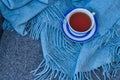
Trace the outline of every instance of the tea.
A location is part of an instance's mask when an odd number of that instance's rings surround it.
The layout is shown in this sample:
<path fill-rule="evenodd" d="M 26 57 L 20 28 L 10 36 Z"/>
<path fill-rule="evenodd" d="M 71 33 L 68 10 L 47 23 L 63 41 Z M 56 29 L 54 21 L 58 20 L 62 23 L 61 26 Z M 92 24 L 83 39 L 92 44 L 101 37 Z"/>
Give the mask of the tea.
<path fill-rule="evenodd" d="M 84 32 L 88 30 L 89 30 L 89 29 L 91 26 L 92 22 L 90 18 L 87 14 L 81 12 L 77 12 L 73 14 L 72 14 L 69 20 L 69 23 L 73 30 L 74 29 L 76 31 L 80 32 Z"/>

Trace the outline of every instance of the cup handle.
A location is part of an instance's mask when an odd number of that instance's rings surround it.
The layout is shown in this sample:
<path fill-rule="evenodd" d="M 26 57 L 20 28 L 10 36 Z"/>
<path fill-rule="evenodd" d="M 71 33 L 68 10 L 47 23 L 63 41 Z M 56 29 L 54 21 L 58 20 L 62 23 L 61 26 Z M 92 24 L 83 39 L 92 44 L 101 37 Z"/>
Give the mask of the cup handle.
<path fill-rule="evenodd" d="M 92 12 L 93 17 L 96 13 L 94 12 Z"/>

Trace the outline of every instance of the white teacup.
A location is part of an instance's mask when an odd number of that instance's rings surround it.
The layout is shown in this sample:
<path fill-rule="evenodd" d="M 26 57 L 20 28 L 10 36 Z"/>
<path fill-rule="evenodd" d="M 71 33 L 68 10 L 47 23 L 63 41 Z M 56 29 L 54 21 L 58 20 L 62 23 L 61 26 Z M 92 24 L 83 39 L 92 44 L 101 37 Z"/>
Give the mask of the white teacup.
<path fill-rule="evenodd" d="M 86 9 L 80 8 L 79 8 L 72 10 L 67 16 L 67 21 L 69 26 L 72 31 L 76 33 L 83 34 L 89 32 L 95 25 L 95 21 L 94 17 L 95 13 L 94 12 L 92 13 Z M 91 24 L 89 25 L 91 25 L 89 29 L 83 32 L 77 31 L 72 28 L 70 24 L 70 19 L 73 14 L 78 13 L 78 12 L 86 14 L 90 19 L 91 20 Z"/>

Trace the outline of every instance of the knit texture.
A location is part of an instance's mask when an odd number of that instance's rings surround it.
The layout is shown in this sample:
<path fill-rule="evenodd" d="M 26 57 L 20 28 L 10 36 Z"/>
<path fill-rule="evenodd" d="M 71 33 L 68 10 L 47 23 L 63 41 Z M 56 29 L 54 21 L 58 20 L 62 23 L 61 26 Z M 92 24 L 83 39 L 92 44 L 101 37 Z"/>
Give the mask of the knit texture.
<path fill-rule="evenodd" d="M 12 32 L 4 31 L 0 44 L 0 80 L 33 80 L 33 76 L 30 72 L 37 67 L 43 58 L 42 54 L 42 50 L 40 44 L 40 42 L 38 41 L 31 40 L 28 36 L 24 37 L 15 32 Z"/>
<path fill-rule="evenodd" d="M 1 14 L 0 15 L 0 40 L 3 32 L 2 25 L 4 20 Z"/>

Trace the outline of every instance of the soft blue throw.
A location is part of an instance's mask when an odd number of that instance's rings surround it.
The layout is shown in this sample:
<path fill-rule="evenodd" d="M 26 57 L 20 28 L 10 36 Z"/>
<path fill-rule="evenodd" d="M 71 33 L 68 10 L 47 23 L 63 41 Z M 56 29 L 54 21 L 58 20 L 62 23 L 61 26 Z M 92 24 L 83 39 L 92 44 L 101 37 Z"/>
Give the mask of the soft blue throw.
<path fill-rule="evenodd" d="M 24 36 L 29 34 L 31 38 L 37 40 L 35 39 L 40 39 L 42 46 L 43 51 L 44 59 L 41 63 L 38 68 L 31 72 L 35 75 L 35 80 L 52 80 L 57 77 L 58 79 L 59 80 L 81 80 L 88 79 L 86 80 L 91 80 L 94 78 L 90 75 L 94 75 L 99 80 L 100 80 L 100 76 L 98 75 L 97 74 L 95 70 L 98 70 L 100 66 L 101 68 L 102 66 L 102 76 L 103 74 L 105 80 L 110 78 L 114 76 L 115 72 L 119 69 L 120 69 L 120 4 L 120 0 L 67 0 L 53 0 L 55 1 L 49 0 L 24 0 L 26 1 L 20 0 L 1 0 L 0 3 L 0 9 L 2 14 L 5 19 L 3 27 L 4 29 L 13 30 L 17 31 L 20 34 Z M 89 10 L 96 13 L 95 17 L 96 17 L 98 24 L 98 29 L 97 33 L 91 40 L 84 42 L 80 43 L 72 41 L 67 38 L 62 31 L 61 27 L 66 14 L 73 9 L 78 8 L 80 7 L 81 9 L 81 7 Z M 41 67 L 42 71 L 38 72 Z M 54 2 L 51 4 L 49 3 Z"/>

